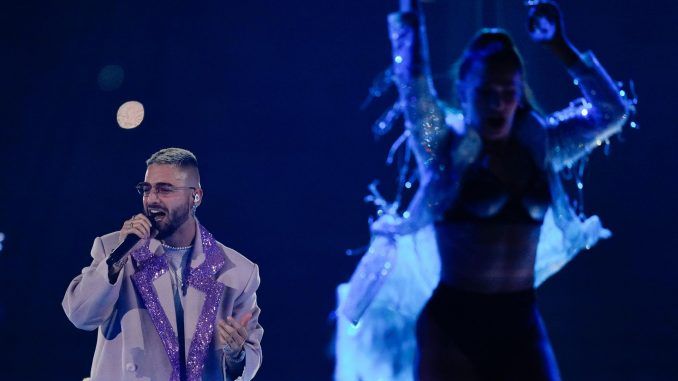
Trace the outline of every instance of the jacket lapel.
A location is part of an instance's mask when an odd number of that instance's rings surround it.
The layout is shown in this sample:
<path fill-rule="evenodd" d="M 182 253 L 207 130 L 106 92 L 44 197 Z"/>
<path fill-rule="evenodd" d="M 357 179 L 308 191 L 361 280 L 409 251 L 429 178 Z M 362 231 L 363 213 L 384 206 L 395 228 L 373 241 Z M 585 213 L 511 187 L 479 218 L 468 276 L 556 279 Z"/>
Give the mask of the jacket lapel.
<path fill-rule="evenodd" d="M 167 313 L 174 311 L 170 280 L 168 274 L 168 265 L 161 251 L 159 256 L 152 253 L 149 246 L 152 240 L 147 240 L 144 244 L 135 250 L 131 254 L 137 265 L 138 269 L 132 276 L 132 280 L 143 301 L 155 328 L 159 335 L 164 348 L 172 367 L 171 381 L 179 381 L 180 364 L 179 359 L 179 348 L 176 333 L 176 320 L 173 313 Z M 172 317 L 171 321 L 168 316 Z"/>
<path fill-rule="evenodd" d="M 186 365 L 189 381 L 197 381 L 201 379 L 209 346 L 213 337 L 218 307 L 226 286 L 214 278 L 226 262 L 225 255 L 209 232 L 196 221 L 198 234 L 195 240 L 187 280 L 188 286 L 184 300 L 184 324 L 186 356 Z M 168 265 L 161 247 L 156 247 L 155 256 L 149 246 L 151 241 L 157 246 L 156 240 L 148 240 L 145 244 L 133 251 L 132 255 L 139 269 L 132 277 L 133 282 L 144 302 L 156 330 L 160 337 L 173 370 L 170 381 L 179 381 L 180 364 L 174 303 Z"/>
<path fill-rule="evenodd" d="M 213 337 L 218 307 L 226 285 L 216 281 L 215 276 L 224 265 L 225 259 L 223 252 L 219 247 L 211 234 L 203 226 L 198 224 L 199 239 L 194 242 L 194 254 L 191 260 L 191 268 L 188 277 L 188 288 L 184 313 L 187 344 L 190 337 L 190 345 L 185 346 L 188 348 L 186 362 L 189 381 L 200 380 L 203 370 L 209 346 Z"/>

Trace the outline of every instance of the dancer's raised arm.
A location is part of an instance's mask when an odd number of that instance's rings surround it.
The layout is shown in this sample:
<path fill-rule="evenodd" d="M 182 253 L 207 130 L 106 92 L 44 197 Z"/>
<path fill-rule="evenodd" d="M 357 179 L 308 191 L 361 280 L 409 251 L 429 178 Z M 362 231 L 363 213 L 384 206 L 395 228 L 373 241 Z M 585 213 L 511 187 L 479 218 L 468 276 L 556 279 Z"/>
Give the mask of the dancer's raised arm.
<path fill-rule="evenodd" d="M 570 41 L 565 32 L 562 14 L 557 4 L 551 1 L 533 1 L 528 4 L 528 29 L 533 40 L 541 44 L 555 55 L 567 68 L 582 93 L 584 100 L 572 102 L 570 106 L 547 116 L 543 123 L 547 129 L 549 138 L 547 154 L 554 169 L 559 170 L 566 166 L 570 165 L 611 136 L 619 132 L 628 119 L 629 115 L 628 105 L 622 97 L 618 88 L 591 52 L 581 54 Z"/>
<path fill-rule="evenodd" d="M 405 119 L 406 130 L 409 135 L 408 143 L 413 149 L 417 162 L 420 180 L 419 189 L 408 209 L 408 221 L 404 221 L 397 227 L 391 226 L 384 230 L 405 232 L 422 226 L 429 221 L 446 197 L 447 192 L 450 188 L 451 148 L 456 134 L 447 126 L 432 82 L 424 18 L 419 2 L 415 0 L 400 0 L 400 11 L 388 15 L 389 33 L 392 45 L 393 73 Z"/>

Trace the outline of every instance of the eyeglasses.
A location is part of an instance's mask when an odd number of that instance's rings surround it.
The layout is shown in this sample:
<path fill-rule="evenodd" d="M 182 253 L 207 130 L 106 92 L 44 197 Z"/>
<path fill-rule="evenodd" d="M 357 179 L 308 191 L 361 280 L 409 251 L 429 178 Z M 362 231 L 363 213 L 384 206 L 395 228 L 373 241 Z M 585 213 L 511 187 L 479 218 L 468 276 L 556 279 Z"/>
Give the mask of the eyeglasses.
<path fill-rule="evenodd" d="M 196 190 L 196 187 L 183 187 L 173 186 L 172 184 L 164 183 L 157 183 L 153 185 L 147 182 L 141 182 L 135 186 L 136 189 L 141 196 L 148 197 L 151 193 L 153 189 L 158 196 L 167 196 L 179 190 L 188 189 Z"/>

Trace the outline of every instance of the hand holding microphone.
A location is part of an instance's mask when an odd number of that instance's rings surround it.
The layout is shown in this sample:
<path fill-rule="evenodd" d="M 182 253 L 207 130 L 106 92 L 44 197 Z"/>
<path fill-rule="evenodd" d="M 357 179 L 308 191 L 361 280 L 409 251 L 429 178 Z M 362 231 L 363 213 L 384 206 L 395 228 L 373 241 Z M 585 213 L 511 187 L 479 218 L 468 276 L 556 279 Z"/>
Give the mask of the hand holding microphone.
<path fill-rule="evenodd" d="M 106 261 L 109 268 L 109 280 L 111 284 L 115 283 L 118 274 L 126 262 L 126 260 L 122 260 L 124 255 L 141 239 L 146 239 L 154 237 L 157 233 L 157 229 L 154 228 L 154 225 L 148 217 L 143 213 L 139 213 L 128 220 L 124 222 L 119 234 L 119 245 L 114 250 Z"/>
<path fill-rule="evenodd" d="M 151 236 L 153 225 L 146 215 L 140 213 L 125 221 L 120 231 L 119 240 L 120 243 L 124 242 L 129 235 L 132 234 L 136 235 L 140 239 L 146 239 L 151 238 Z"/>

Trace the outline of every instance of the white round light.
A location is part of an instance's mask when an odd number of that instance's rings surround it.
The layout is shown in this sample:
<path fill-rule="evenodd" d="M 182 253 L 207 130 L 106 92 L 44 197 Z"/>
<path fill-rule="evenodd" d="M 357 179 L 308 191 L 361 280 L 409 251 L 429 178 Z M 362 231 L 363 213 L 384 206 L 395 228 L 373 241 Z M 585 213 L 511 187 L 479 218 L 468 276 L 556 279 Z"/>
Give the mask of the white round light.
<path fill-rule="evenodd" d="M 135 128 L 139 126 L 143 120 L 144 116 L 144 107 L 140 102 L 136 101 L 129 101 L 122 104 L 119 108 L 117 112 L 117 122 L 120 127 L 124 129 L 131 129 Z"/>

